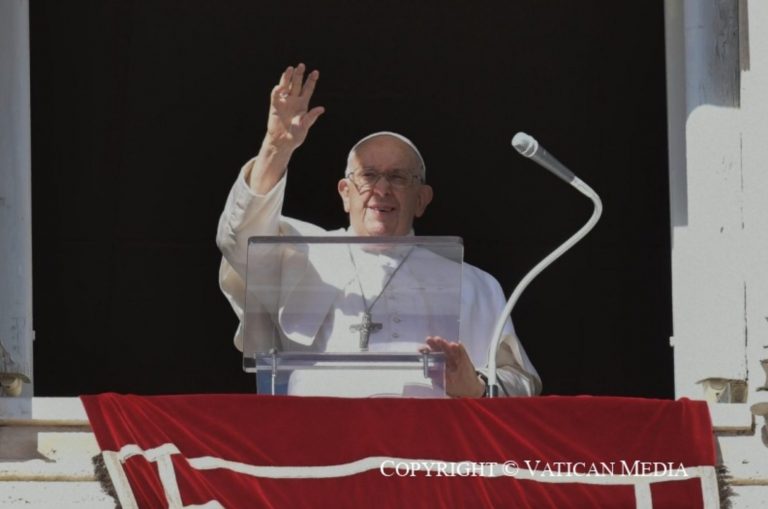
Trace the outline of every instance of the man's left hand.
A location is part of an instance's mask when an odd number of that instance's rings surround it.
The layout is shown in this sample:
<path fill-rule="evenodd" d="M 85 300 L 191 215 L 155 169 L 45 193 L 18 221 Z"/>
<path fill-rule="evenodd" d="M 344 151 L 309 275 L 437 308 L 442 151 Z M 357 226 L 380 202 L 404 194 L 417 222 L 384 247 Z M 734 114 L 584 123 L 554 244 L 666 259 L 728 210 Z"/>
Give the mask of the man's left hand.
<path fill-rule="evenodd" d="M 485 391 L 485 385 L 478 377 L 474 366 L 466 350 L 462 344 L 448 341 L 438 336 L 429 336 L 426 340 L 426 346 L 425 351 L 443 352 L 445 356 L 445 371 L 446 393 L 452 397 L 482 397 Z"/>

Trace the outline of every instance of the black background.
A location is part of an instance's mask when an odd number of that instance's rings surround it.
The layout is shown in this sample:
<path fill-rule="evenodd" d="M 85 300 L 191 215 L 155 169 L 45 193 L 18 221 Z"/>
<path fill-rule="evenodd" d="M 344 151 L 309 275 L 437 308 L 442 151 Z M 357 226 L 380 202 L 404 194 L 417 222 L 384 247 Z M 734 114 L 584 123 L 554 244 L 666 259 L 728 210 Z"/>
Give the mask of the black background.
<path fill-rule="evenodd" d="M 592 205 L 583 196 L 511 150 L 509 140 L 518 129 L 528 131 L 601 194 L 606 212 L 593 233 L 533 282 L 513 312 L 517 331 L 543 379 L 545 394 L 608 394 L 672 398 L 670 262 L 662 2 L 566 1 L 316 1 L 37 1 L 31 2 L 35 375 L 37 395 L 67 395 L 111 391 L 151 394 L 252 391 L 253 381 L 241 371 L 239 353 L 231 343 L 237 320 L 216 285 L 220 256 L 213 241 L 219 214 L 239 167 L 257 151 L 265 125 L 269 92 L 285 66 L 302 61 L 322 72 L 313 103 L 327 108 L 292 161 L 285 213 L 333 229 L 347 224 L 335 188 L 351 144 L 367 133 L 382 129 L 399 131 L 415 140 L 423 154 L 436 198 L 416 228 L 419 235 L 450 234 L 464 237 L 466 260 L 496 275 L 508 294 L 528 270 L 588 219 Z"/>

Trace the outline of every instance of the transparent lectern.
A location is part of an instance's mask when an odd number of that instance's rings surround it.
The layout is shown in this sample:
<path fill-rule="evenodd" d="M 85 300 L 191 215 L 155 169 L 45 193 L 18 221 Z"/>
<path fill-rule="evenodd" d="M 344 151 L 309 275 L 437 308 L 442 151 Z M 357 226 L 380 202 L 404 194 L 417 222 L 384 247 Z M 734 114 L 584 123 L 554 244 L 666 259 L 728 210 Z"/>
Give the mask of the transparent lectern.
<path fill-rule="evenodd" d="M 375 396 L 445 397 L 444 358 L 440 353 L 421 352 L 427 336 L 439 336 L 455 341 L 459 339 L 463 245 L 459 237 L 359 237 L 347 236 L 297 237 L 251 237 L 248 242 L 243 352 L 244 371 L 255 373 L 258 393 L 316 396 L 370 397 Z"/>

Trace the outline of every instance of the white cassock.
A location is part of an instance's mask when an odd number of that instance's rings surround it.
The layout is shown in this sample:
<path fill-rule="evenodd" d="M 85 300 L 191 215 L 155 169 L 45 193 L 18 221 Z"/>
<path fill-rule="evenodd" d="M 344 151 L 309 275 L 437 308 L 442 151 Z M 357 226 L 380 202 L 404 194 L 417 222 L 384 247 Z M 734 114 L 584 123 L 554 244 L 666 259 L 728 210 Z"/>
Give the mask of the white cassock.
<path fill-rule="evenodd" d="M 350 327 L 359 323 L 365 307 L 378 297 L 371 313 L 381 328 L 370 335 L 369 351 L 413 351 L 430 335 L 456 340 L 456 323 L 449 318 L 433 316 L 428 310 L 438 307 L 435 299 L 450 298 L 439 289 L 439 282 L 458 273 L 448 261 L 420 247 L 390 255 L 355 248 L 347 251 L 348 256 L 335 256 L 327 263 L 309 254 L 309 264 L 300 263 L 293 267 L 265 268 L 274 262 L 265 259 L 265 267 L 255 268 L 251 254 L 251 273 L 282 275 L 283 288 L 304 288 L 308 291 L 285 291 L 268 307 L 269 322 L 254 327 L 263 327 L 264 337 L 271 335 L 276 324 L 284 349 L 298 351 L 336 351 L 347 352 L 359 350 L 360 335 Z M 217 242 L 223 254 L 219 277 L 221 287 L 241 322 L 235 337 L 236 347 L 243 350 L 243 325 L 248 239 L 253 236 L 340 236 L 348 233 L 344 230 L 328 232 L 315 225 L 281 215 L 286 180 L 286 176 L 266 195 L 255 195 L 247 184 L 241 172 L 230 193 L 218 227 Z M 491 275 L 465 262 L 460 272 L 461 298 L 458 336 L 479 372 L 485 367 L 495 324 L 506 303 L 501 287 Z M 290 394 L 363 396 L 380 395 L 424 395 L 424 379 L 420 372 L 394 376 L 360 377 L 365 383 L 349 384 L 350 371 L 335 379 L 328 371 L 305 370 L 292 373 L 288 389 Z M 541 391 L 540 378 L 514 333 L 511 322 L 507 320 L 497 359 L 498 379 L 508 395 L 535 395 Z M 249 314 L 249 325 L 257 317 Z"/>

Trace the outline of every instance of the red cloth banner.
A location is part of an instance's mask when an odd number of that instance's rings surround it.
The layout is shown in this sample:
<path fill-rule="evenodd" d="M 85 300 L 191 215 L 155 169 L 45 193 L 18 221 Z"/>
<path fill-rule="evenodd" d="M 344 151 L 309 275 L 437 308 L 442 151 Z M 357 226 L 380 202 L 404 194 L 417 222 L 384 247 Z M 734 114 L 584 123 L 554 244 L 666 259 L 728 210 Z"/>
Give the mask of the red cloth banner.
<path fill-rule="evenodd" d="M 106 394 L 81 397 L 123 508 L 201 507 L 252 508 L 378 507 L 441 508 L 470 507 L 561 508 L 718 508 L 714 442 L 707 405 L 702 402 L 600 397 L 557 397 L 435 400 L 272 397 L 252 395 L 131 396 Z"/>

